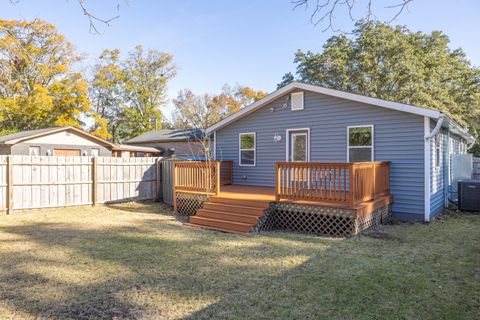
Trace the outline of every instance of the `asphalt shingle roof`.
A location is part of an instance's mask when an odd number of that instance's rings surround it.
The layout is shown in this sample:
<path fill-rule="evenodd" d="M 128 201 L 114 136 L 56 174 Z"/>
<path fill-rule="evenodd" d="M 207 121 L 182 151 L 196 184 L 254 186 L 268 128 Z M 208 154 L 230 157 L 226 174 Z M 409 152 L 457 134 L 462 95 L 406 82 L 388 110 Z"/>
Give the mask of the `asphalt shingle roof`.
<path fill-rule="evenodd" d="M 19 132 L 3 136 L 0 136 L 0 143 L 3 143 L 7 141 L 12 140 L 24 138 L 28 138 L 28 137 L 47 132 L 58 129 L 58 127 L 53 127 L 55 128 L 48 128 L 32 130 L 21 131 Z"/>
<path fill-rule="evenodd" d="M 182 141 L 197 140 L 202 138 L 205 130 L 199 129 L 175 129 L 173 130 L 159 130 L 149 131 L 142 134 L 125 142 L 125 143 L 130 144 L 150 142 L 157 142 L 178 141 Z"/>

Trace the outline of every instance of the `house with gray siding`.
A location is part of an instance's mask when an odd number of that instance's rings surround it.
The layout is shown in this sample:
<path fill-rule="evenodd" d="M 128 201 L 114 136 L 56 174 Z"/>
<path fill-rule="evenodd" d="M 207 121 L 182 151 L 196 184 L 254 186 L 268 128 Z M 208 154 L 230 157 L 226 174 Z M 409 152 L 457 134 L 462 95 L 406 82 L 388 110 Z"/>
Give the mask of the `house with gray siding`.
<path fill-rule="evenodd" d="M 293 82 L 223 120 L 207 129 L 207 134 L 214 136 L 214 155 L 216 160 L 232 160 L 233 185 L 276 187 L 275 167 L 277 162 L 340 163 L 390 161 L 390 192 L 393 197 L 391 212 L 395 218 L 429 221 L 443 210 L 448 203 L 449 192 L 452 182 L 449 174 L 452 154 L 466 153 L 475 140 L 467 131 L 449 117 L 438 111 L 339 91 L 301 83 Z"/>

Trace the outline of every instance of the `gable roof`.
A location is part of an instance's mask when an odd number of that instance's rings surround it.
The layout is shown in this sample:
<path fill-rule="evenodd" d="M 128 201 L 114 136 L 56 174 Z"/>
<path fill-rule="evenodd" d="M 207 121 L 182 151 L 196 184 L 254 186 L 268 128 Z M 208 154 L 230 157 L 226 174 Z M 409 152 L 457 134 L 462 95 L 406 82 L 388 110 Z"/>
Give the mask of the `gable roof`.
<path fill-rule="evenodd" d="M 117 146 L 116 145 L 93 135 L 75 127 L 67 126 L 69 127 L 57 127 L 23 131 L 3 136 L 0 136 L 0 144 L 6 144 L 11 145 L 35 138 L 52 134 L 65 131 L 70 131 L 87 138 L 95 141 L 104 146 L 111 147 Z"/>
<path fill-rule="evenodd" d="M 184 141 L 188 141 L 202 139 L 204 134 L 204 129 L 179 129 L 169 130 L 165 129 L 163 130 L 155 130 L 146 132 L 140 135 L 125 142 L 127 144 L 145 143 L 152 142 L 163 142 Z"/>
<path fill-rule="evenodd" d="M 446 116 L 448 120 L 445 124 L 451 131 L 460 135 L 465 138 L 468 142 L 474 142 L 475 138 L 468 133 L 468 129 L 463 128 L 456 122 L 439 111 L 421 107 L 385 100 L 337 90 L 331 89 L 295 81 L 271 93 L 265 97 L 233 114 L 208 128 L 205 133 L 209 134 L 226 126 L 254 112 L 274 100 L 286 94 L 288 94 L 296 90 L 303 90 L 362 103 L 389 109 L 418 115 L 431 118 L 435 120 L 442 116 Z"/>
<path fill-rule="evenodd" d="M 235 113 L 215 124 L 207 129 L 207 133 L 220 129 L 259 109 L 274 100 L 285 94 L 290 93 L 295 90 L 302 90 L 309 91 L 330 96 L 358 102 L 394 110 L 415 114 L 428 117 L 435 119 L 439 118 L 441 114 L 439 111 L 385 100 L 336 90 L 299 82 L 293 82 L 271 93 L 265 97 Z"/>

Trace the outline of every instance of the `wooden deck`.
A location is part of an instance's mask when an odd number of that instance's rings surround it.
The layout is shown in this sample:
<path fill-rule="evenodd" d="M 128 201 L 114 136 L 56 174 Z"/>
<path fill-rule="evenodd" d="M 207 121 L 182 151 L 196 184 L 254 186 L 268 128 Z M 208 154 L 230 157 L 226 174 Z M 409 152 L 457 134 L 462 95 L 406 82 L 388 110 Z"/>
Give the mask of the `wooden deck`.
<path fill-rule="evenodd" d="M 190 217 L 190 225 L 219 231 L 241 233 L 248 233 L 258 221 L 271 202 L 277 201 L 275 195 L 275 187 L 270 187 L 239 185 L 227 185 L 221 186 L 219 194 L 210 197 L 210 200 L 204 203 L 202 208 L 197 210 L 197 215 Z M 331 207 L 354 210 L 357 219 L 364 217 L 377 209 L 390 204 L 393 200 L 390 195 L 385 195 L 372 200 L 359 203 L 352 208 L 347 204 L 327 202 L 280 199 L 280 202 L 318 206 Z"/>
<path fill-rule="evenodd" d="M 186 200 L 194 215 L 190 219 L 190 223 L 195 226 L 230 232 L 246 233 L 252 230 L 271 203 L 282 204 L 296 204 L 339 209 L 333 211 L 342 213 L 355 221 L 372 213 L 378 209 L 387 207 L 394 200 L 390 194 L 390 183 L 389 179 L 390 165 L 389 161 L 379 162 L 351 163 L 276 163 L 275 187 L 250 186 L 246 185 L 233 185 L 232 161 L 214 161 L 212 162 L 184 162 L 175 164 L 174 181 L 174 209 L 177 210 L 177 194 L 189 194 L 192 202 L 186 198 L 182 198 L 182 209 Z M 323 208 L 313 208 L 303 207 L 307 211 L 324 212 Z M 201 196 L 205 200 L 198 200 Z"/>

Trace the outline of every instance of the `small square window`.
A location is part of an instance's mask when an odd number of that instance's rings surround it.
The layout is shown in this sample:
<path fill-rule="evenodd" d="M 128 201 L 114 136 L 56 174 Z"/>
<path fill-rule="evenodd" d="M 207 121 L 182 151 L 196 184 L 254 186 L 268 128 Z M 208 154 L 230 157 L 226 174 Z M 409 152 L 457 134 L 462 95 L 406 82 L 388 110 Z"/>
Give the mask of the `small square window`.
<path fill-rule="evenodd" d="M 34 147 L 29 147 L 29 155 L 32 156 L 39 156 L 40 154 L 40 147 L 36 146 L 32 146 Z"/>
<path fill-rule="evenodd" d="M 303 110 L 304 108 L 304 93 L 302 92 L 295 92 L 291 94 L 291 110 L 294 111 L 299 110 Z"/>

